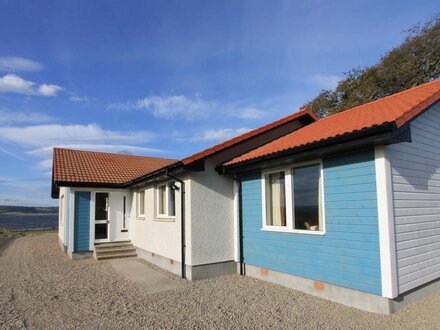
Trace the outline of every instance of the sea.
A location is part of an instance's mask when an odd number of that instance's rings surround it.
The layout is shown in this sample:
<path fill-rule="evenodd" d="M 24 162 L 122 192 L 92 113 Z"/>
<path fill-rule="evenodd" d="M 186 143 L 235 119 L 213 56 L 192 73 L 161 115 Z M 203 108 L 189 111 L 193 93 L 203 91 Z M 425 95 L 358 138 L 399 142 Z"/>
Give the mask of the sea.
<path fill-rule="evenodd" d="M 0 214 L 0 227 L 5 227 L 13 231 L 35 230 L 52 229 L 56 229 L 58 225 L 58 214 L 38 214 L 20 215 L 16 215 Z"/>

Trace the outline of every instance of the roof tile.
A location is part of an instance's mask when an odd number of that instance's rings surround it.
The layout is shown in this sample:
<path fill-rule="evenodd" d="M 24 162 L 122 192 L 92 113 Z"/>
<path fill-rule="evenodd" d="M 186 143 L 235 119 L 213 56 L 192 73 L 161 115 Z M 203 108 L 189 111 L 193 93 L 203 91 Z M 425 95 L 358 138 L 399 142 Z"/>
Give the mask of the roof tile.
<path fill-rule="evenodd" d="M 317 116 L 310 110 L 306 108 L 284 117 L 278 120 L 263 126 L 259 128 L 255 129 L 233 138 L 226 141 L 213 146 L 209 148 L 187 157 L 182 160 L 182 163 L 185 165 L 209 156 L 217 152 L 232 146 L 236 144 L 249 139 L 272 129 L 297 119 L 301 117 L 307 117 L 314 121 L 318 120 Z"/>
<path fill-rule="evenodd" d="M 111 153 L 84 151 L 58 148 L 54 148 L 53 165 L 53 182 L 73 183 L 108 184 L 123 185 L 137 178 L 154 171 L 177 162 L 177 160 L 172 159 L 137 156 Z"/>
<path fill-rule="evenodd" d="M 247 161 L 321 141 L 388 123 L 394 123 L 398 127 L 402 126 L 434 103 L 440 99 L 440 79 L 439 79 L 383 98 L 330 116 L 319 120 L 284 136 L 235 158 L 223 164 L 224 166 L 228 166 Z"/>

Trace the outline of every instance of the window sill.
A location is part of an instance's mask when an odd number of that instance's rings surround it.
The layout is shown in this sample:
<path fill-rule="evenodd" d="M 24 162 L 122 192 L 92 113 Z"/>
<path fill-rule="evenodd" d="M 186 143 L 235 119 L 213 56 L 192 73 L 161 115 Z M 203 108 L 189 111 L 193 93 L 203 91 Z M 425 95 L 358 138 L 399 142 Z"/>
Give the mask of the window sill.
<path fill-rule="evenodd" d="M 175 217 L 158 216 L 154 219 L 154 221 L 161 222 L 175 222 Z"/>
<path fill-rule="evenodd" d="M 145 216 L 138 216 L 137 215 L 136 220 L 145 220 Z"/>
<path fill-rule="evenodd" d="M 320 236 L 324 236 L 326 232 L 322 231 L 318 231 L 304 230 L 297 230 L 285 228 L 270 228 L 264 227 L 266 228 L 261 228 L 261 231 L 276 232 L 286 233 L 295 234 L 314 235 Z"/>

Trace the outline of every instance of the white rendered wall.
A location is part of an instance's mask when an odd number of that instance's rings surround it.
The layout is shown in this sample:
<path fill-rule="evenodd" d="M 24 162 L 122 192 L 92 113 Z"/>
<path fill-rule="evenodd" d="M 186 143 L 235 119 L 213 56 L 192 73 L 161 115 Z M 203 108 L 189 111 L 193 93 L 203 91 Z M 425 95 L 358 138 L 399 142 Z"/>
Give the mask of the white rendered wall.
<path fill-rule="evenodd" d="M 165 219 L 157 217 L 156 204 L 156 184 L 148 184 L 145 189 L 145 217 L 137 217 L 137 191 L 132 191 L 132 204 L 130 236 L 133 245 L 144 250 L 148 251 L 173 260 L 179 262 L 181 262 L 181 189 L 176 194 L 176 216 L 171 218 Z M 187 202 L 186 204 L 187 208 L 185 213 L 187 214 L 187 251 L 190 246 L 189 219 L 190 184 L 188 179 L 185 179 L 185 185 Z M 186 264 L 191 264 L 191 256 L 188 252 L 186 258 Z M 181 186 L 177 182 L 176 186 Z"/>
<path fill-rule="evenodd" d="M 191 243 L 191 249 L 192 265 L 200 265 L 234 260 L 234 195 L 233 180 L 228 177 L 219 175 L 214 167 L 220 162 L 214 158 L 205 162 L 205 172 L 192 173 L 191 178 L 191 234 L 192 238 Z"/>
<path fill-rule="evenodd" d="M 411 123 L 412 143 L 401 143 L 389 146 L 385 149 L 391 163 L 395 224 L 398 286 L 400 294 L 440 277 L 440 106 L 438 103 Z"/>

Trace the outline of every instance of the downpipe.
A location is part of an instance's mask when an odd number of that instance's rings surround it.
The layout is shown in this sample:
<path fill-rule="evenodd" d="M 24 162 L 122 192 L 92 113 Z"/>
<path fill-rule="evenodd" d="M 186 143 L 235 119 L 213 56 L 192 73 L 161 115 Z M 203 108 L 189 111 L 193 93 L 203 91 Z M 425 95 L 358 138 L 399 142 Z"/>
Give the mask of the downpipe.
<path fill-rule="evenodd" d="M 245 275 L 245 267 L 243 255 L 243 229 L 242 208 L 242 182 L 240 178 L 234 176 L 233 179 L 237 182 L 238 186 L 238 225 L 239 247 L 239 255 L 240 271 L 240 275 Z"/>
<path fill-rule="evenodd" d="M 184 181 L 178 178 L 171 174 L 170 174 L 168 170 L 166 170 L 165 174 L 167 175 L 166 176 L 180 183 L 181 187 L 181 277 L 186 280 L 186 260 L 185 262 L 186 257 L 185 253 L 186 249 L 185 228 L 185 185 Z"/>

